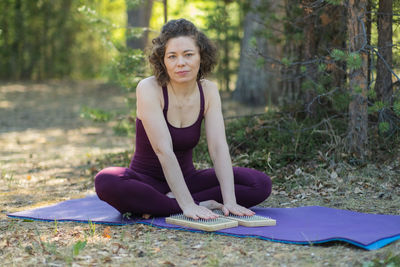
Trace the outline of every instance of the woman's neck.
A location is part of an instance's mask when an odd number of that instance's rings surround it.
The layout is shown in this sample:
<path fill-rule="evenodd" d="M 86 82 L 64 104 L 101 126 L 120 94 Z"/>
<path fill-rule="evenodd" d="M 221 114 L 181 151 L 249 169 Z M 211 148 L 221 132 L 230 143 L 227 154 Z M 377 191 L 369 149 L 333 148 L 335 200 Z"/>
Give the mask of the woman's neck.
<path fill-rule="evenodd" d="M 174 95 L 185 96 L 190 95 L 197 90 L 197 81 L 195 80 L 193 81 L 192 81 L 184 83 L 178 83 L 171 81 L 170 80 L 169 85 Z"/>

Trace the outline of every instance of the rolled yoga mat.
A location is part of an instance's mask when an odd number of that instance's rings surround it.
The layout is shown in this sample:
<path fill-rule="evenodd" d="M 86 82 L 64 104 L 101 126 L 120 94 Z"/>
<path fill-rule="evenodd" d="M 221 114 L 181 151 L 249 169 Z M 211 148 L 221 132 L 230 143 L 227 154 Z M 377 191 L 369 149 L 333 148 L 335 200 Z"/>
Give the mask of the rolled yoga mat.
<path fill-rule="evenodd" d="M 307 206 L 294 208 L 265 208 L 255 207 L 251 209 L 258 215 L 270 217 L 277 221 L 276 226 L 254 227 L 248 227 L 240 226 L 217 231 L 213 233 L 238 237 L 252 237 L 277 242 L 309 245 L 335 241 L 343 241 L 368 250 L 374 250 L 400 239 L 400 215 L 389 215 L 369 214 L 345 210 L 316 206 Z M 164 228 L 176 229 L 197 232 L 201 231 L 165 223 L 165 217 L 159 217 L 147 220 L 139 218 L 128 219 L 123 216 L 115 209 L 105 202 L 100 200 L 95 194 L 84 198 L 68 200 L 57 204 L 36 209 L 12 213 L 6 216 L 13 218 L 27 219 L 45 221 L 66 221 L 115 225 L 123 225 L 139 223 Z"/>

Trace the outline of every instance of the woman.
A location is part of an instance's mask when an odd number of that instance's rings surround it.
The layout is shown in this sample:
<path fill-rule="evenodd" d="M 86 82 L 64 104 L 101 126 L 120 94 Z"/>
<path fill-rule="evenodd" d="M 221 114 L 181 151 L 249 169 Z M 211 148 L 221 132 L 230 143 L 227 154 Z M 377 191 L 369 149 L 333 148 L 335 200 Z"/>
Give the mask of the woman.
<path fill-rule="evenodd" d="M 137 100 L 136 143 L 135 153 L 129 168 L 115 167 L 106 168 L 96 175 L 95 186 L 99 198 L 107 202 L 122 213 L 147 214 L 162 216 L 183 212 L 186 216 L 196 219 L 210 219 L 218 217 L 211 209 L 221 209 L 226 216 L 230 213 L 238 215 L 255 215 L 249 208 L 265 200 L 271 192 L 271 182 L 268 176 L 258 171 L 245 168 L 232 167 L 228 146 L 226 140 L 219 93 L 216 84 L 203 78 L 210 72 L 216 63 L 216 50 L 207 37 L 190 22 L 184 19 L 170 21 L 164 25 L 160 35 L 153 40 L 153 49 L 149 59 L 154 69 L 155 76 L 144 79 L 138 85 L 136 91 Z M 203 117 L 205 122 L 206 135 L 209 152 L 215 169 L 195 170 L 192 160 L 192 150 L 199 141 Z"/>

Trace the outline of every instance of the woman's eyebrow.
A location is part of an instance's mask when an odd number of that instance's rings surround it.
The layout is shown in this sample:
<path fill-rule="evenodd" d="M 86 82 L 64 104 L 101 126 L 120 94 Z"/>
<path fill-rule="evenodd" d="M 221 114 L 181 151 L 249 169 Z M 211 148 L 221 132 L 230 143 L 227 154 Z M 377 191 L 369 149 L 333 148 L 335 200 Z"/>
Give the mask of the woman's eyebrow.
<path fill-rule="evenodd" d="M 192 52 L 196 51 L 195 50 L 189 49 L 185 50 L 184 49 L 183 53 Z M 174 51 L 170 51 L 165 54 L 173 54 L 178 53 Z"/>

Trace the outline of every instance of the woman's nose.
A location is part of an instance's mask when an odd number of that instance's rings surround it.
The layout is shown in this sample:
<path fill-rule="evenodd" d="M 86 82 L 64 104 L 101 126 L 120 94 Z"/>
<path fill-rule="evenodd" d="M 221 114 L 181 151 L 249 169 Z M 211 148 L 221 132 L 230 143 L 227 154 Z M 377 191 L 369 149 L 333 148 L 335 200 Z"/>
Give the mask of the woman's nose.
<path fill-rule="evenodd" d="M 185 61 L 183 57 L 181 56 L 179 56 L 178 59 L 177 63 L 179 66 L 184 65 L 185 65 Z"/>

